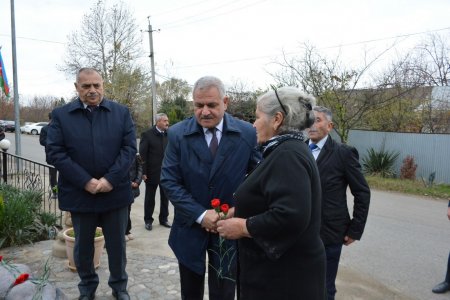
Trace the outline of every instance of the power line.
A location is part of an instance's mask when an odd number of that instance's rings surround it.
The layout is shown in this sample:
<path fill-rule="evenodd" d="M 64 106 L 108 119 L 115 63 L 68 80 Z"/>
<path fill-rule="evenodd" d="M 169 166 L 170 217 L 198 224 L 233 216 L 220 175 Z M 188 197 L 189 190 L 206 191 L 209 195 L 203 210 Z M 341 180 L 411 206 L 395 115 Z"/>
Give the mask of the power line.
<path fill-rule="evenodd" d="M 196 14 L 188 16 L 178 20 L 174 21 L 161 25 L 161 27 L 162 27 L 173 24 L 179 23 L 197 16 L 199 16 L 212 11 L 217 10 L 219 9 L 240 1 L 241 0 L 233 0 L 235 1 L 228 2 L 223 4 L 219 6 L 208 9 Z"/>
<path fill-rule="evenodd" d="M 45 40 L 41 39 L 26 37 L 15 37 L 18 39 L 30 40 L 34 41 L 50 43 L 60 44 L 64 45 L 67 43 L 54 41 L 49 40 Z M 0 36 L 11 37 L 10 35 L 4 34 L 0 34 Z"/>
<path fill-rule="evenodd" d="M 210 1 L 208 0 L 202 0 L 204 1 L 200 1 L 190 4 L 186 5 L 176 8 L 172 9 L 172 10 L 165 11 L 158 13 L 152 15 L 154 16 L 158 16 L 167 14 L 175 12 L 179 10 L 195 6 L 202 3 Z"/>
<path fill-rule="evenodd" d="M 210 16 L 204 18 L 191 21 L 189 21 L 176 25 L 169 26 L 164 28 L 165 29 L 171 29 L 179 27 L 190 24 L 204 21 L 213 18 L 231 13 L 237 11 L 244 9 L 248 7 L 253 6 L 262 2 L 268 1 L 266 0 L 261 0 L 243 6 Z M 182 22 L 183 20 L 182 18 L 181 20 L 169 23 L 163 24 L 161 27 Z M 188 19 L 192 17 L 191 15 L 190 17 L 184 19 Z M 201 15 L 202 13 L 198 14 L 196 15 Z M 233 2 L 237 2 L 239 1 L 235 1 Z"/>
<path fill-rule="evenodd" d="M 318 48 L 320 50 L 340 48 L 362 44 L 372 43 L 387 40 L 407 37 L 424 34 L 442 31 L 450 30 L 450 26 L 445 28 L 438 29 L 412 33 L 381 38 L 361 41 L 344 44 L 329 46 Z M 279 55 L 277 54 L 272 55 L 266 55 L 255 57 L 250 57 L 239 59 L 230 60 L 207 63 L 195 65 L 181 66 L 177 68 L 181 68 L 179 69 L 188 68 L 201 67 L 205 66 L 216 65 L 231 63 L 236 63 L 246 61 L 258 60 L 263 59 L 270 58 Z M 296 54 L 299 52 L 289 52 L 284 55 L 291 55 Z"/>

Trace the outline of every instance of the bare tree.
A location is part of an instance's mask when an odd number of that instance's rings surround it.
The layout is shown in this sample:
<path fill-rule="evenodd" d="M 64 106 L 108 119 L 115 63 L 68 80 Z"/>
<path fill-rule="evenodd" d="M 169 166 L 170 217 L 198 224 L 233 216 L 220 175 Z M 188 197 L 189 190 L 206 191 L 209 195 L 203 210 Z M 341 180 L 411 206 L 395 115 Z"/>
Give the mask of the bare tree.
<path fill-rule="evenodd" d="M 252 123 L 255 119 L 256 99 L 262 92 L 261 90 L 251 91 L 244 82 L 236 80 L 232 84 L 232 85 L 227 87 L 227 94 L 229 98 L 229 102 L 227 112 L 238 118 Z"/>
<path fill-rule="evenodd" d="M 103 1 L 98 1 L 93 7 L 90 12 L 83 17 L 80 30 L 72 33 L 68 38 L 69 39 L 66 54 L 65 64 L 61 69 L 70 74 L 75 74 L 77 70 L 83 67 L 94 67 L 100 71 L 105 81 L 106 94 L 110 97 L 127 93 L 124 91 L 120 90 L 121 86 L 116 84 L 118 79 L 123 82 L 123 74 L 126 73 L 132 74 L 137 72 L 143 75 L 143 80 L 148 80 L 146 72 L 139 68 L 134 66 L 134 62 L 142 53 L 141 43 L 134 17 L 122 2 L 108 9 Z"/>
<path fill-rule="evenodd" d="M 419 89 L 428 93 L 421 93 L 420 101 L 416 105 L 416 113 L 420 118 L 422 124 L 421 131 L 432 133 L 439 133 L 450 132 L 449 124 L 450 122 L 450 52 L 450 34 L 440 34 L 435 33 L 430 34 L 407 54 L 395 64 L 397 71 L 398 78 L 402 78 L 403 85 L 416 86 L 421 88 Z M 400 82 L 396 80 L 392 82 Z"/>
<path fill-rule="evenodd" d="M 370 59 L 366 53 L 363 65 L 357 69 L 344 66 L 339 54 L 333 59 L 329 59 L 321 55 L 318 50 L 309 45 L 305 45 L 301 57 L 294 57 L 289 59 L 284 54 L 284 60 L 278 63 L 282 68 L 280 72 L 272 75 L 279 85 L 290 85 L 299 87 L 318 98 L 318 104 L 331 108 L 336 132 L 344 143 L 348 140 L 349 130 L 360 124 L 366 116 L 386 105 L 405 93 L 401 88 L 397 93 L 387 92 L 383 87 L 387 84 L 381 80 L 373 79 L 369 71 L 372 67 L 391 47 Z"/>

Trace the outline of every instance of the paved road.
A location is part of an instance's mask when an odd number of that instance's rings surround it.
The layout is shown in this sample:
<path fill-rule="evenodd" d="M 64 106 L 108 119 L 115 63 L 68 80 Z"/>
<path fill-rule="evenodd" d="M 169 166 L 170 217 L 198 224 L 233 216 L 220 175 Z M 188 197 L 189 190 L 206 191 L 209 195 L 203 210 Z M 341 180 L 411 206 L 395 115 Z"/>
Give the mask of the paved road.
<path fill-rule="evenodd" d="M 21 134 L 21 150 L 22 156 L 40 163 L 45 163 L 45 156 L 44 147 L 39 144 L 39 135 L 35 135 Z M 11 146 L 7 153 L 15 154 L 15 133 L 11 133 L 7 132 L 5 138 L 11 142 Z"/>
<path fill-rule="evenodd" d="M 448 201 L 444 200 L 435 200 L 423 197 L 409 196 L 396 193 L 377 191 L 372 191 L 372 199 L 367 226 L 362 240 L 344 248 L 337 281 L 338 293 L 336 298 L 340 300 L 355 299 L 371 300 L 380 299 L 404 300 L 409 299 L 425 300 L 432 299 L 439 300 L 450 299 L 450 293 L 438 295 L 432 293 L 431 288 L 437 283 L 443 280 L 450 243 L 450 223 L 446 215 Z M 137 238 L 132 243 L 136 249 L 144 251 L 150 255 L 173 257 L 173 253 L 167 245 L 168 230 L 158 229 L 151 232 L 145 230 L 143 224 L 143 198 L 142 193 L 132 208 L 134 227 L 133 232 Z M 43 148 L 39 145 L 38 136 L 22 135 L 22 154 L 43 163 L 44 159 Z M 14 135 L 7 132 L 7 138 L 14 144 Z"/>
<path fill-rule="evenodd" d="M 412 299 L 450 299 L 450 294 L 438 295 L 432 293 L 431 288 L 444 279 L 447 260 L 450 247 L 450 223 L 446 216 L 448 201 L 444 200 L 435 200 L 422 197 L 409 196 L 397 193 L 377 191 L 372 191 L 372 198 L 368 221 L 362 240 L 344 249 L 342 260 L 342 265 L 367 277 L 371 278 Z"/>

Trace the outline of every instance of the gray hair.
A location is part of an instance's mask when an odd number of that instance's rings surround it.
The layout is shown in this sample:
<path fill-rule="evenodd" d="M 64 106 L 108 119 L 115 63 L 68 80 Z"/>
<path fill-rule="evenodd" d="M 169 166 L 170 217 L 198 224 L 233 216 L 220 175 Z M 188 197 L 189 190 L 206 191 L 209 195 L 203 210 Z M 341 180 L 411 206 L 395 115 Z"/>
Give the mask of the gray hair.
<path fill-rule="evenodd" d="M 324 113 L 326 117 L 329 122 L 332 122 L 332 113 L 330 109 L 326 107 L 322 106 L 315 106 L 314 105 L 313 110 L 317 112 Z"/>
<path fill-rule="evenodd" d="M 164 113 L 157 113 L 155 117 L 155 121 L 158 122 L 161 118 L 165 117 L 168 118 L 168 116 Z"/>
<path fill-rule="evenodd" d="M 284 116 L 283 124 L 279 127 L 279 132 L 285 132 L 294 131 L 298 132 L 307 128 L 312 124 L 314 117 L 311 111 L 312 107 L 315 103 L 315 98 L 295 87 L 286 87 L 282 87 L 278 89 L 269 91 L 262 95 L 257 100 L 257 108 L 270 118 L 275 116 L 277 112 L 281 112 Z"/>
<path fill-rule="evenodd" d="M 225 96 L 225 88 L 223 83 L 219 78 L 212 76 L 204 76 L 197 80 L 194 85 L 193 90 L 193 94 L 198 90 L 207 90 L 213 87 L 217 88 L 220 97 L 222 100 Z"/>
<path fill-rule="evenodd" d="M 96 73 L 100 75 L 102 77 L 99 71 L 94 68 L 88 67 L 84 67 L 79 69 L 76 74 L 76 82 L 78 83 L 80 78 L 80 74 L 83 73 L 88 73 L 88 74 L 92 73 Z"/>

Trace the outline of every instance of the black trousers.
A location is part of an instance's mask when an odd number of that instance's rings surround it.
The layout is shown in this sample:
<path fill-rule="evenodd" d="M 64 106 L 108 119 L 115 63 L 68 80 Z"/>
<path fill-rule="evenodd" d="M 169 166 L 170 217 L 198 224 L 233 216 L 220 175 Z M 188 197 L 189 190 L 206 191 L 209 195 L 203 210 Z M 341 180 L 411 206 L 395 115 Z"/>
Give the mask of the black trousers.
<path fill-rule="evenodd" d="M 126 266 L 126 253 L 125 232 L 128 220 L 128 206 L 110 211 L 98 213 L 81 213 L 71 212 L 72 221 L 75 233 L 74 259 L 78 274 L 81 280 L 78 286 L 81 295 L 94 295 L 99 283 L 99 278 L 95 270 L 93 262 L 94 252 L 94 244 L 93 242 L 97 225 L 102 228 L 108 257 L 108 261 L 110 274 L 108 283 L 111 288 L 116 291 L 125 291 L 127 286 L 128 276 L 125 270 Z"/>
<path fill-rule="evenodd" d="M 205 274 L 201 275 L 192 271 L 185 266 L 179 263 L 181 290 L 181 300 L 204 300 L 204 294 Z M 216 272 L 211 266 L 208 266 L 208 280 L 209 300 L 235 300 L 236 286 L 235 282 L 225 279 L 217 279 Z"/>
<path fill-rule="evenodd" d="M 144 208 L 144 218 L 145 224 L 152 224 L 154 220 L 152 216 L 154 211 L 155 205 L 155 201 L 156 191 L 159 185 L 160 184 L 146 183 L 145 197 Z M 168 221 L 169 210 L 168 209 L 169 202 L 162 188 L 160 186 L 160 204 L 159 223 L 164 223 Z"/>
<path fill-rule="evenodd" d="M 327 261 L 326 270 L 326 284 L 328 300 L 335 300 L 336 289 L 335 282 L 338 270 L 339 263 L 342 249 L 342 244 L 334 244 L 325 246 L 326 256 Z"/>
<path fill-rule="evenodd" d="M 130 234 L 131 228 L 132 228 L 131 217 L 131 203 L 128 208 L 128 218 L 127 225 L 125 233 L 126 235 Z"/>
<path fill-rule="evenodd" d="M 56 186 L 57 184 L 57 170 L 54 168 L 49 168 L 49 170 L 50 184 L 52 188 Z"/>

